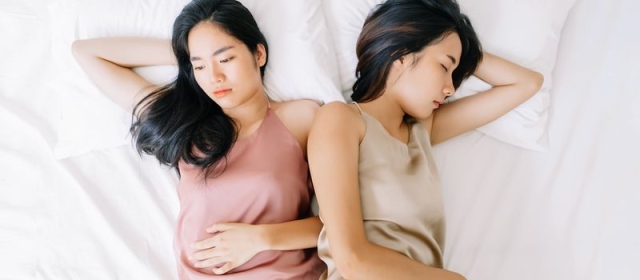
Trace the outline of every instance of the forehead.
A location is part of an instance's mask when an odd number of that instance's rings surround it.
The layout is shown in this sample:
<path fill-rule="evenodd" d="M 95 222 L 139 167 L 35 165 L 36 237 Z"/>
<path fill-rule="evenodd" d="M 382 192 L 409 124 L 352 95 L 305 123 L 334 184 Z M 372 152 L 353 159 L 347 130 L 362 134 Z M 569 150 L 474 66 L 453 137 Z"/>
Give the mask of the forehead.
<path fill-rule="evenodd" d="M 439 54 L 443 54 L 450 55 L 459 60 L 462 51 L 462 47 L 459 35 L 455 32 L 451 32 L 443 37 L 442 39 L 426 48 Z"/>
<path fill-rule="evenodd" d="M 194 26 L 190 31 L 188 35 L 188 48 L 191 53 L 205 52 L 209 52 L 213 49 L 218 49 L 222 47 L 238 45 L 237 44 L 241 42 L 216 25 L 210 22 L 201 22 Z"/>

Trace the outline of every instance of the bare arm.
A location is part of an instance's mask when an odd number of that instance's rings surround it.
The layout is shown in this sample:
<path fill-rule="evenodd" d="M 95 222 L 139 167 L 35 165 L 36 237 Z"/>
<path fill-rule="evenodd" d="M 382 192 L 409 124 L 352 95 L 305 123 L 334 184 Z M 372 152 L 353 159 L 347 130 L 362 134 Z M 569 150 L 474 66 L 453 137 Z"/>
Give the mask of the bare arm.
<path fill-rule="evenodd" d="M 322 227 L 322 223 L 318 217 L 312 217 L 310 218 L 277 224 L 271 224 L 261 225 L 263 233 L 263 238 L 266 250 L 291 250 L 311 248 L 316 247 L 318 236 Z"/>
<path fill-rule="evenodd" d="M 330 246 L 330 251 L 343 278 L 351 279 L 465 279 L 458 274 L 419 263 L 399 253 L 372 243 L 367 240 L 363 223 L 358 182 L 358 162 L 359 144 L 365 128 L 359 115 L 346 105 L 341 103 L 330 103 L 320 108 L 309 138 L 309 158 L 310 168 L 321 212 Z"/>
<path fill-rule="evenodd" d="M 541 87 L 544 77 L 539 73 L 493 55 L 484 52 L 484 57 L 474 75 L 493 86 L 490 90 L 445 104 L 435 111 L 429 119 L 421 120 L 430 132 L 432 144 L 436 144 L 486 124 L 509 112 L 533 96 Z"/>
<path fill-rule="evenodd" d="M 223 274 L 245 263 L 262 251 L 273 250 L 295 250 L 315 247 L 322 224 L 318 216 L 305 219 L 276 224 L 268 224 L 256 225 L 236 223 L 220 223 L 207 228 L 207 232 L 214 233 L 214 236 L 191 244 L 197 251 L 190 257 L 196 267 L 211 267 L 213 272 L 217 274 Z M 216 268 L 214 266 L 221 263 L 225 263 L 222 267 Z"/>
<path fill-rule="evenodd" d="M 172 65 L 176 63 L 169 40 L 145 38 L 97 38 L 93 39 L 75 41 L 72 46 L 72 50 L 74 57 L 95 85 L 105 94 L 120 106 L 131 113 L 133 108 L 144 96 L 158 88 L 130 69 L 136 67 L 159 65 Z"/>
<path fill-rule="evenodd" d="M 311 217 L 303 219 L 274 224 L 265 224 L 255 225 L 236 223 L 220 223 L 207 228 L 207 232 L 214 233 L 222 233 L 226 232 L 237 231 L 236 234 L 240 233 L 238 230 L 244 229 L 242 238 L 247 242 L 252 244 L 255 249 L 256 253 L 267 250 L 291 250 L 311 248 L 316 247 L 318 236 L 322 227 L 322 223 L 318 217 Z M 223 241 L 220 240 L 223 234 L 219 234 L 216 236 L 194 243 L 194 248 L 203 250 L 218 247 Z"/>

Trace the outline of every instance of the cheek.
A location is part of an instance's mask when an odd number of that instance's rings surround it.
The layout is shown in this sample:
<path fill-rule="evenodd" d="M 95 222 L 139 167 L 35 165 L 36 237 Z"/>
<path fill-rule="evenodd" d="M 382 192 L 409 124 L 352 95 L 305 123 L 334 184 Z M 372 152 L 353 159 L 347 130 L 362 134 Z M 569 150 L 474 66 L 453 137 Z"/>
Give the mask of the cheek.
<path fill-rule="evenodd" d="M 195 71 L 194 74 L 195 79 L 197 84 L 201 89 L 207 93 L 210 91 L 210 84 L 207 77 L 206 76 L 203 72 L 204 71 Z"/>
<path fill-rule="evenodd" d="M 251 90 L 255 90 L 256 87 L 262 87 L 262 78 L 260 75 L 260 69 L 256 67 L 251 61 L 245 67 L 234 69 L 234 71 L 228 75 L 233 76 L 233 80 L 240 84 L 244 87 L 246 87 Z"/>
<path fill-rule="evenodd" d="M 235 77 L 248 80 L 251 79 L 251 80 L 256 79 L 256 77 L 260 78 L 260 70 L 257 66 L 253 61 L 248 61 L 241 67 L 239 67 L 235 69 L 233 69 L 233 74 Z"/>

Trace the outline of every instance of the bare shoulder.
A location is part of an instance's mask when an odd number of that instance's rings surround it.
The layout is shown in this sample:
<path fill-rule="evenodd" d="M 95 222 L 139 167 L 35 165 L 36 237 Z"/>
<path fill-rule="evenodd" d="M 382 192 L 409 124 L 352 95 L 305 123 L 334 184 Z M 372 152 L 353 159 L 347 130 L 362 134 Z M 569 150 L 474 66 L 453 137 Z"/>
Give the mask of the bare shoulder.
<path fill-rule="evenodd" d="M 318 118 L 333 120 L 339 120 L 346 121 L 360 118 L 360 115 L 357 109 L 352 105 L 347 104 L 339 101 L 334 101 L 336 102 L 331 102 L 326 104 L 319 109 L 318 114 Z"/>
<path fill-rule="evenodd" d="M 296 101 L 278 102 L 271 103 L 273 110 L 284 125 L 298 141 L 306 156 L 306 147 L 307 139 L 316 115 L 320 107 L 320 105 L 314 101 L 310 100 L 294 100 Z"/>
<path fill-rule="evenodd" d="M 273 110 L 278 116 L 285 124 L 295 124 L 296 127 L 305 127 L 309 128 L 312 124 L 316 114 L 320 108 L 320 104 L 312 100 L 296 100 L 292 101 L 273 103 Z"/>
<path fill-rule="evenodd" d="M 317 111 L 320 107 L 320 104 L 315 101 L 307 99 L 299 100 L 274 103 L 273 107 L 275 112 L 284 116 L 291 114 L 293 114 L 298 117 L 301 115 L 309 115 L 313 116 Z"/>
<path fill-rule="evenodd" d="M 354 105 L 347 104 L 343 102 L 332 102 L 326 104 L 319 109 L 316 118 L 313 128 L 314 130 L 318 129 L 326 131 L 332 131 L 344 135 L 357 135 L 360 141 L 362 139 L 366 128 L 359 111 Z"/>

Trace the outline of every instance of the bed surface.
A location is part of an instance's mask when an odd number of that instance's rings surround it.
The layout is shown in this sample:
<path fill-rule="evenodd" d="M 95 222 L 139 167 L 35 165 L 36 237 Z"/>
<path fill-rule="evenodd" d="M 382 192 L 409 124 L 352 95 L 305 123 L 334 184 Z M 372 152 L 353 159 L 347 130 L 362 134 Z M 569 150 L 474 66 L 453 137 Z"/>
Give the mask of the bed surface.
<path fill-rule="evenodd" d="M 446 267 L 475 280 L 539 280 L 640 279 L 640 121 L 640 93 L 635 86 L 640 76 L 639 66 L 640 21 L 634 11 L 640 10 L 640 3 L 630 0 L 579 0 L 570 14 L 563 31 L 554 75 L 549 126 L 549 150 L 544 152 L 528 150 L 509 145 L 477 132 L 471 132 L 437 146 L 435 152 L 443 183 L 447 222 Z M 123 279 L 176 279 L 172 241 L 174 221 L 178 210 L 175 175 L 152 158 L 138 156 L 129 145 L 96 151 L 60 160 L 53 155 L 62 107 L 61 98 L 52 92 L 48 83 L 53 67 L 50 24 L 46 9 L 50 1 L 40 0 L 25 1 L 3 0 L 0 5 L 0 136 L 0 280 Z"/>

